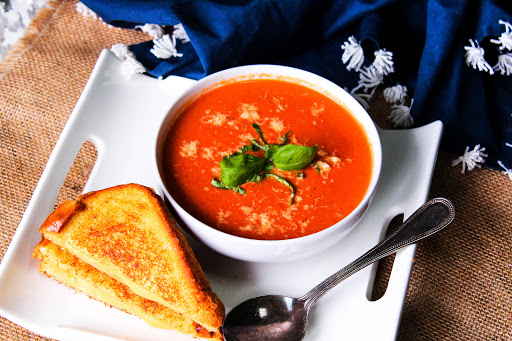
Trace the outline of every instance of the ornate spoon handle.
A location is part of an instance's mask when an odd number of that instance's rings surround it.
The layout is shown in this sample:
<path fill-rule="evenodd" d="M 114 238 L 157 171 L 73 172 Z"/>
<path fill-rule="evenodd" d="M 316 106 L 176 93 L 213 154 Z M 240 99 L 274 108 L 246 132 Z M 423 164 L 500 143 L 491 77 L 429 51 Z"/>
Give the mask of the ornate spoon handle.
<path fill-rule="evenodd" d="M 455 209 L 453 205 L 449 200 L 442 198 L 437 198 L 431 200 L 423 205 L 415 212 L 391 234 L 374 247 L 357 259 L 329 277 L 299 299 L 303 301 L 307 310 L 322 296 L 327 292 L 345 279 L 369 265 L 395 252 L 404 247 L 414 243 L 439 231 L 451 223 L 455 215 Z"/>

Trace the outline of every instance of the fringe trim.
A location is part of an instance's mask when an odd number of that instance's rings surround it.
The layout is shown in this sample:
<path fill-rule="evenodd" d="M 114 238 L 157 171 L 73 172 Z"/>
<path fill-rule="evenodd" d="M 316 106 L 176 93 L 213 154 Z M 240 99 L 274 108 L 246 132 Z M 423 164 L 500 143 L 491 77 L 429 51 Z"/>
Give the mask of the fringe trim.
<path fill-rule="evenodd" d="M 40 9 L 27 28 L 24 36 L 17 41 L 4 59 L 0 63 L 0 78 L 4 75 L 29 47 L 34 44 L 34 43 L 50 22 L 54 15 L 66 0 L 48 0 L 46 6 Z"/>

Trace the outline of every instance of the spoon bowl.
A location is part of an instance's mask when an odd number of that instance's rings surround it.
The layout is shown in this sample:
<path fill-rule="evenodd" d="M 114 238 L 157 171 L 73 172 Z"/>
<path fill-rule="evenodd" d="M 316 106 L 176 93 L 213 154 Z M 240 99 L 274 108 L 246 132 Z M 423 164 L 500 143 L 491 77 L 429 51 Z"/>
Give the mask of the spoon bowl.
<path fill-rule="evenodd" d="M 256 340 L 279 341 L 294 341 L 301 340 L 306 334 L 310 309 L 324 294 L 350 276 L 369 265 L 395 252 L 404 247 L 414 243 L 439 231 L 450 224 L 455 216 L 455 208 L 449 200 L 442 198 L 438 198 L 425 203 L 391 234 L 374 247 L 357 259 L 329 277 L 300 298 L 276 295 L 262 296 L 250 299 L 234 307 L 226 316 L 223 327 L 223 333 L 226 341 L 245 341 Z"/>
<path fill-rule="evenodd" d="M 230 327 L 224 330 L 224 336 L 226 340 L 238 340 L 243 333 L 245 340 L 271 340 L 275 341 L 294 340 L 301 340 L 305 334 L 307 327 L 307 316 L 308 312 L 305 308 L 304 302 L 299 299 L 286 296 L 274 295 L 268 295 L 251 299 L 236 307 L 228 314 L 224 324 Z"/>

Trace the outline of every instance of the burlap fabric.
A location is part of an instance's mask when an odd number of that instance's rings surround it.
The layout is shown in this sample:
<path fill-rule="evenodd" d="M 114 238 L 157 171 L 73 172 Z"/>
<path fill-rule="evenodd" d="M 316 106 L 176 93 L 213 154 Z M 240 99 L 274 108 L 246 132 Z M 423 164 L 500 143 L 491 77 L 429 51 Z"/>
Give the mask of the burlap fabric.
<path fill-rule="evenodd" d="M 398 335 L 398 340 L 512 340 L 512 196 L 512 181 L 501 172 L 484 168 L 461 175 L 459 167 L 453 168 L 450 163 L 457 156 L 441 151 L 435 171 L 430 197 L 442 196 L 451 199 L 457 207 L 457 218 L 451 226 L 433 237 L 419 243 Z M 15 51 L 0 65 L 1 154 L 0 193 L 1 199 L 0 260 L 4 255 L 18 225 L 54 146 L 87 81 L 101 50 L 119 42 L 129 44 L 150 39 L 145 34 L 123 29 L 110 28 L 94 18 L 87 18 L 76 12 L 74 1 L 57 1 L 39 13 L 26 36 Z M 61 191 L 58 201 L 78 195 L 92 166 L 95 150 L 90 146 L 85 146 L 80 153 Z M 0 317 L 0 338 L 7 340 L 36 340 L 45 339 Z M 381 264 L 374 294 L 378 298 L 384 291 L 392 262 L 392 257 Z M 378 97 L 372 105 L 372 116 L 383 125 L 387 125 L 385 115 L 389 109 Z"/>

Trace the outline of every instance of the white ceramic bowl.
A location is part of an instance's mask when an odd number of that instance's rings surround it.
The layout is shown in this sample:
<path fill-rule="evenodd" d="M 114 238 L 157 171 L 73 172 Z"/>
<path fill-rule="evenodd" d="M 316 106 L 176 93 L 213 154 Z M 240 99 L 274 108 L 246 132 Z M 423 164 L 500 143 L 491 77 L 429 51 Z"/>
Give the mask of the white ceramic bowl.
<path fill-rule="evenodd" d="M 315 74 L 294 68 L 272 65 L 253 65 L 233 68 L 218 72 L 200 80 L 181 96 L 174 104 L 162 122 L 155 140 L 155 165 L 159 183 L 165 195 L 188 230 L 203 243 L 217 252 L 236 259 L 258 262 L 279 262 L 290 261 L 313 255 L 335 244 L 347 235 L 357 224 L 363 216 L 373 196 L 380 173 L 382 157 L 381 146 L 379 136 L 373 121 L 364 109 L 352 96 L 337 85 Z M 182 208 L 174 199 L 164 184 L 161 157 L 163 143 L 168 132 L 174 115 L 189 103 L 206 91 L 231 79 L 242 80 L 257 78 L 268 78 L 292 81 L 311 88 L 324 94 L 346 108 L 363 126 L 371 143 L 373 154 L 373 166 L 371 182 L 363 199 L 357 207 L 348 215 L 333 226 L 308 236 L 284 240 L 256 240 L 239 237 L 219 231 L 199 221 Z"/>

